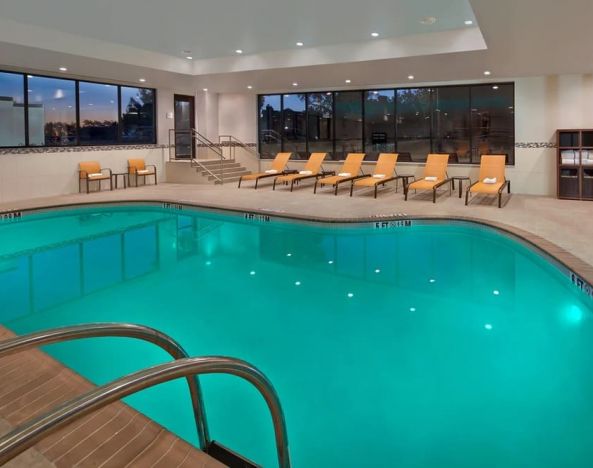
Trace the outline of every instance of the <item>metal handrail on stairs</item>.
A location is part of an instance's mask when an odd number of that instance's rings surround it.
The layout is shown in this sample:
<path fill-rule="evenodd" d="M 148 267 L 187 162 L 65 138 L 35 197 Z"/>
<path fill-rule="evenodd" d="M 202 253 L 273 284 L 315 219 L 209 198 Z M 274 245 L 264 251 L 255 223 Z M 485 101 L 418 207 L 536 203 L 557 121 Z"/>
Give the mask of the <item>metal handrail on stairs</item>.
<path fill-rule="evenodd" d="M 238 138 L 232 135 L 219 135 L 219 142 L 221 145 L 221 149 L 225 147 L 224 144 L 227 143 L 229 148 L 229 156 L 235 161 L 235 148 L 239 147 L 249 152 L 253 156 L 259 160 L 260 156 L 259 152 L 254 148 L 245 143 Z"/>
<path fill-rule="evenodd" d="M 45 437 L 98 409 L 144 389 L 185 376 L 190 387 L 200 442 L 204 441 L 206 445 L 200 447 L 206 451 L 210 443 L 197 374 L 230 374 L 243 378 L 255 386 L 264 398 L 272 415 L 278 460 L 280 468 L 290 468 L 287 433 L 284 416 L 279 399 L 270 381 L 255 367 L 244 361 L 227 357 L 212 356 L 214 357 L 179 358 L 172 362 L 155 366 L 133 373 L 90 391 L 74 399 L 62 404 L 55 409 L 20 426 L 0 438 L 0 466 L 29 448 Z M 131 324 L 104 323 L 104 324 L 81 325 L 44 331 L 6 340 L 0 343 L 0 356 L 13 353 L 46 344 L 91 337 L 121 336 L 142 339 L 158 345 L 174 356 L 187 356 L 187 354 L 175 340 L 152 328 Z"/>
<path fill-rule="evenodd" d="M 220 161 L 220 177 L 214 173 L 196 157 L 192 156 L 190 160 L 190 167 L 197 167 L 206 172 L 217 181 L 224 185 L 224 173 L 223 168 L 224 162 L 226 159 L 220 146 L 216 144 L 193 128 L 184 130 L 177 130 L 173 128 L 169 130 L 169 160 L 174 159 L 179 159 L 175 157 L 171 158 L 172 150 L 175 146 L 174 142 L 176 141 L 178 135 L 189 135 L 191 138 L 193 148 L 197 150 L 202 147 L 204 147 L 214 152 L 218 157 Z"/>

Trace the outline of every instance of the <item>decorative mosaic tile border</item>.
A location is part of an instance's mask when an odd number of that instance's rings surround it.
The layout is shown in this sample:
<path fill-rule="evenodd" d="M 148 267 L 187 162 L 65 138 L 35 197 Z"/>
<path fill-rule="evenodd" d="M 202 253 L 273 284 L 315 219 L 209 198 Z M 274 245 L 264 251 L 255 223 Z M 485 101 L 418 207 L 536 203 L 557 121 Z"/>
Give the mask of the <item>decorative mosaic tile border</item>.
<path fill-rule="evenodd" d="M 169 145 L 163 145 L 146 144 L 142 145 L 123 145 L 101 146 L 73 146 L 51 147 L 0 148 L 0 155 L 15 154 L 31 154 L 54 153 L 88 152 L 104 151 L 127 150 L 161 149 L 162 148 L 167 149 Z"/>
<path fill-rule="evenodd" d="M 556 143 L 548 142 L 516 142 L 515 145 L 516 148 L 539 149 L 540 148 L 557 148 L 557 144 Z"/>

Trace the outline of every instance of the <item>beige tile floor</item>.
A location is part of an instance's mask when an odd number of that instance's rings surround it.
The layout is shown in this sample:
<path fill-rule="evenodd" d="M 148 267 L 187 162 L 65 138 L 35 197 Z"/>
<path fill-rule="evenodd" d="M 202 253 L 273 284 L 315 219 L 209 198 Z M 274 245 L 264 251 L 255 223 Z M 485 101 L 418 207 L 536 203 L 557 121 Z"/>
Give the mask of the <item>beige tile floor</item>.
<path fill-rule="evenodd" d="M 550 241 L 588 264 L 593 266 L 593 202 L 571 201 L 539 196 L 515 195 L 504 199 L 502 209 L 498 209 L 494 198 L 475 198 L 467 208 L 455 191 L 451 197 L 445 190 L 433 205 L 428 193 L 411 194 L 408 201 L 404 202 L 401 187 L 398 193 L 391 187 L 384 189 L 375 201 L 370 191 L 356 193 L 351 199 L 345 186 L 336 197 L 328 189 L 314 195 L 311 184 L 303 185 L 292 193 L 283 188 L 272 191 L 270 182 L 265 182 L 256 191 L 248 187 L 237 189 L 235 184 L 220 186 L 169 184 L 85 194 L 75 194 L 0 204 L 0 211 L 54 205 L 123 200 L 151 200 L 184 202 L 219 208 L 234 208 L 242 210 L 272 210 L 288 215 L 336 220 L 369 217 L 402 213 L 417 217 L 466 217 L 510 226 Z"/>

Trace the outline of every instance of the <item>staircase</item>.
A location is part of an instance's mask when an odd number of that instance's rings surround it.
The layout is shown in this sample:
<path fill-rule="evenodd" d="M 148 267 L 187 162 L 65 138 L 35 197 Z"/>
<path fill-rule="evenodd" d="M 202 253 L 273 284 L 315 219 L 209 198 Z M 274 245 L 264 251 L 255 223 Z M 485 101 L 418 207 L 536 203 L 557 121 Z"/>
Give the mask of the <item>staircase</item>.
<path fill-rule="evenodd" d="M 216 184 L 237 182 L 241 176 L 251 173 L 239 163 L 234 160 L 227 159 L 223 160 L 200 160 L 201 166 L 196 167 L 196 171 L 202 176 L 207 178 L 209 182 Z"/>
<path fill-rule="evenodd" d="M 192 128 L 188 130 L 181 130 L 169 129 L 169 161 L 167 165 L 167 181 L 178 183 L 205 184 L 215 184 L 236 183 L 241 177 L 251 172 L 235 159 L 235 151 L 237 147 L 243 148 L 259 160 L 259 155 L 255 150 L 234 137 L 228 135 L 222 136 L 217 144 L 213 142 Z M 188 152 L 178 156 L 176 147 L 182 143 L 185 149 L 194 147 L 191 159 Z"/>

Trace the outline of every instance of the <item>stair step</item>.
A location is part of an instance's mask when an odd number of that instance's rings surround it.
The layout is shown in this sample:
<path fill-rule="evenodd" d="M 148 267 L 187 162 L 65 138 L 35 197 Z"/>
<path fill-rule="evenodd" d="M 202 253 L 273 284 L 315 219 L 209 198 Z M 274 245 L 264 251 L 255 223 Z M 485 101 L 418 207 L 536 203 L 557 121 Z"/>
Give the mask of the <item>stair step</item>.
<path fill-rule="evenodd" d="M 208 171 L 198 168 L 198 170 L 203 176 L 214 174 L 218 175 L 219 174 L 227 174 L 237 172 L 243 172 L 247 170 L 244 167 L 240 166 L 236 167 L 223 168 L 222 170 L 219 168 L 211 168 L 210 167 Z"/>
<path fill-rule="evenodd" d="M 227 176 L 238 175 L 242 175 L 250 172 L 245 169 L 246 168 L 233 168 L 232 170 L 216 171 L 207 172 L 203 171 L 200 175 L 206 176 L 210 176 L 215 175 L 220 177 L 222 175 Z"/>
<path fill-rule="evenodd" d="M 221 165 L 221 161 L 219 160 L 200 160 L 198 159 L 197 161 L 204 166 L 209 168 L 212 167 L 220 167 Z M 222 165 L 223 167 L 228 166 L 241 165 L 234 160 L 231 160 L 227 159 L 222 161 Z"/>
<path fill-rule="evenodd" d="M 239 172 L 236 172 L 228 174 L 224 174 L 224 178 L 223 176 L 224 181 L 226 181 L 230 179 L 237 179 L 244 175 L 250 174 L 249 173 L 249 171 L 243 171 Z M 214 180 L 217 179 L 213 176 L 209 175 L 208 178 L 210 180 Z M 222 177 L 218 174 L 217 175 L 218 179 Z"/>

